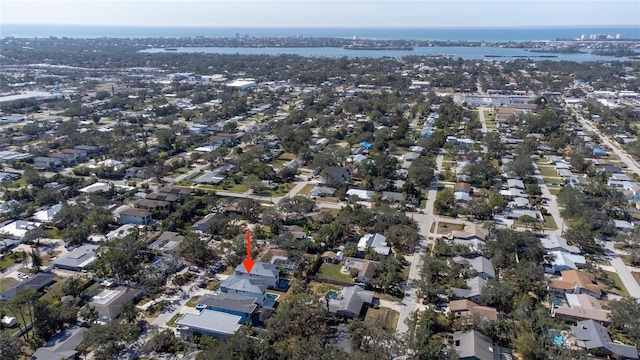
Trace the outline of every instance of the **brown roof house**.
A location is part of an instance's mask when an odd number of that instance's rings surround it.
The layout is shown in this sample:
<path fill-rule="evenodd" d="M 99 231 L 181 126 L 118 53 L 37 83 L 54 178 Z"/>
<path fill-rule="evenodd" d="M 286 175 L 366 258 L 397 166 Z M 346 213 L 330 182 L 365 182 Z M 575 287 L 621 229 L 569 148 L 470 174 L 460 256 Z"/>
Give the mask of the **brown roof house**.
<path fill-rule="evenodd" d="M 146 210 L 137 208 L 128 208 L 123 210 L 118 213 L 117 218 L 118 223 L 125 224 L 147 225 L 152 222 L 152 213 Z"/>
<path fill-rule="evenodd" d="M 594 283 L 595 276 L 589 273 L 583 272 L 576 270 L 567 270 L 561 272 L 561 279 L 553 279 L 549 280 L 549 289 L 557 293 L 584 294 L 590 295 L 597 299 L 602 298 L 602 291 L 598 285 Z"/>
<path fill-rule="evenodd" d="M 449 303 L 449 311 L 454 314 L 456 318 L 464 316 L 468 316 L 477 315 L 490 320 L 498 320 L 498 312 L 495 308 L 491 307 L 483 306 L 477 304 L 467 299 L 461 300 L 454 300 Z"/>

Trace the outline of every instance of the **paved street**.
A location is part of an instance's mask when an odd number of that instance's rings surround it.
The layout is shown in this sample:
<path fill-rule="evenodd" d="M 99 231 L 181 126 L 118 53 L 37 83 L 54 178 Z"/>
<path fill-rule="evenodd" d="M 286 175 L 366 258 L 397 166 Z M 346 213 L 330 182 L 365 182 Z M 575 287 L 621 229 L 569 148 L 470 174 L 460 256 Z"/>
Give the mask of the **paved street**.
<path fill-rule="evenodd" d="M 614 242 L 610 241 L 607 241 L 605 247 L 605 248 L 610 250 L 616 253 L 618 255 L 613 256 L 610 261 L 611 265 L 620 278 L 628 292 L 632 297 L 640 299 L 640 286 L 631 273 L 629 269 L 624 263 L 620 257 L 620 251 L 614 248 Z"/>
<path fill-rule="evenodd" d="M 596 133 L 600 138 L 603 144 L 609 146 L 612 150 L 620 159 L 623 162 L 627 165 L 628 169 L 639 175 L 640 175 L 640 166 L 634 161 L 632 157 L 627 154 L 617 143 L 610 140 L 607 135 L 602 133 L 594 126 L 588 121 L 581 116 L 575 109 L 571 108 L 571 109 L 581 124 L 590 131 Z"/>
<path fill-rule="evenodd" d="M 418 223 L 420 235 L 418 245 L 414 253 L 407 282 L 407 287 L 403 301 L 405 305 L 401 307 L 396 332 L 403 333 L 408 330 L 405 321 L 410 314 L 417 309 L 419 306 L 415 288 L 411 282 L 420 278 L 421 256 L 428 250 L 430 230 L 435 218 L 432 214 L 437 193 L 437 185 L 445 154 L 441 153 L 436 157 L 436 167 L 434 175 L 434 182 L 428 192 L 427 201 L 424 211 L 424 214 L 412 213 L 411 217 Z"/>

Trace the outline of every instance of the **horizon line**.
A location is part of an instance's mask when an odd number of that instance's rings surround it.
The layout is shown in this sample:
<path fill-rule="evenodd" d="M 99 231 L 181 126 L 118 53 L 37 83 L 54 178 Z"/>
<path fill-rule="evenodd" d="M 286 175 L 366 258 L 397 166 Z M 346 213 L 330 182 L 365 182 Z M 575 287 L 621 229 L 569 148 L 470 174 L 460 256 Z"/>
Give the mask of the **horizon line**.
<path fill-rule="evenodd" d="M 476 26 L 399 26 L 393 25 L 369 26 L 297 26 L 263 25 L 259 26 L 237 25 L 227 25 L 223 26 L 209 25 L 149 25 L 127 24 L 62 24 L 40 23 L 1 23 L 0 27 L 7 26 L 50 26 L 54 27 L 59 26 L 90 27 L 106 27 L 115 28 L 119 27 L 140 28 L 193 28 L 226 29 L 233 28 L 240 29 L 244 28 L 259 29 L 395 29 L 420 30 L 457 29 L 561 29 L 565 28 L 578 29 L 583 28 L 587 29 L 600 28 L 626 28 L 637 29 L 638 24 L 600 25 L 537 25 L 513 26 L 509 25 L 489 26 L 480 25 Z"/>

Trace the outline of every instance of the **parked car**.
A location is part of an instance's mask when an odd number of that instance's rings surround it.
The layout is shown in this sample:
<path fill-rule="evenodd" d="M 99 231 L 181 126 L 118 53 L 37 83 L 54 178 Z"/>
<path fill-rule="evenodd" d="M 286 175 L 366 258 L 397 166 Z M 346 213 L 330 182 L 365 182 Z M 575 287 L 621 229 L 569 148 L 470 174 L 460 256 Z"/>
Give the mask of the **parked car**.
<path fill-rule="evenodd" d="M 30 277 L 27 274 L 20 272 L 19 271 L 17 275 L 19 279 L 24 280 L 28 279 Z"/>

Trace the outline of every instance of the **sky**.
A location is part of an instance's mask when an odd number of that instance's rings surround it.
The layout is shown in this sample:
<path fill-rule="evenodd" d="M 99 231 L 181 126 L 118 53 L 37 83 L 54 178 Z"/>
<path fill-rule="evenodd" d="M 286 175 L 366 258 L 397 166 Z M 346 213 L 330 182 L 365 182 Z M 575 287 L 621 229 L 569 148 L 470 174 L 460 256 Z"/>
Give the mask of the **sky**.
<path fill-rule="evenodd" d="M 418 28 L 505 27 L 640 26 L 640 0 L 562 0 L 548 1 L 526 0 L 451 0 L 376 1 L 366 0 L 289 0 L 281 1 L 259 0 L 86 0 L 0 0 L 0 23 L 7 24 L 105 25 L 116 26 L 215 27 L 367 27 L 379 28 L 384 27 Z"/>

